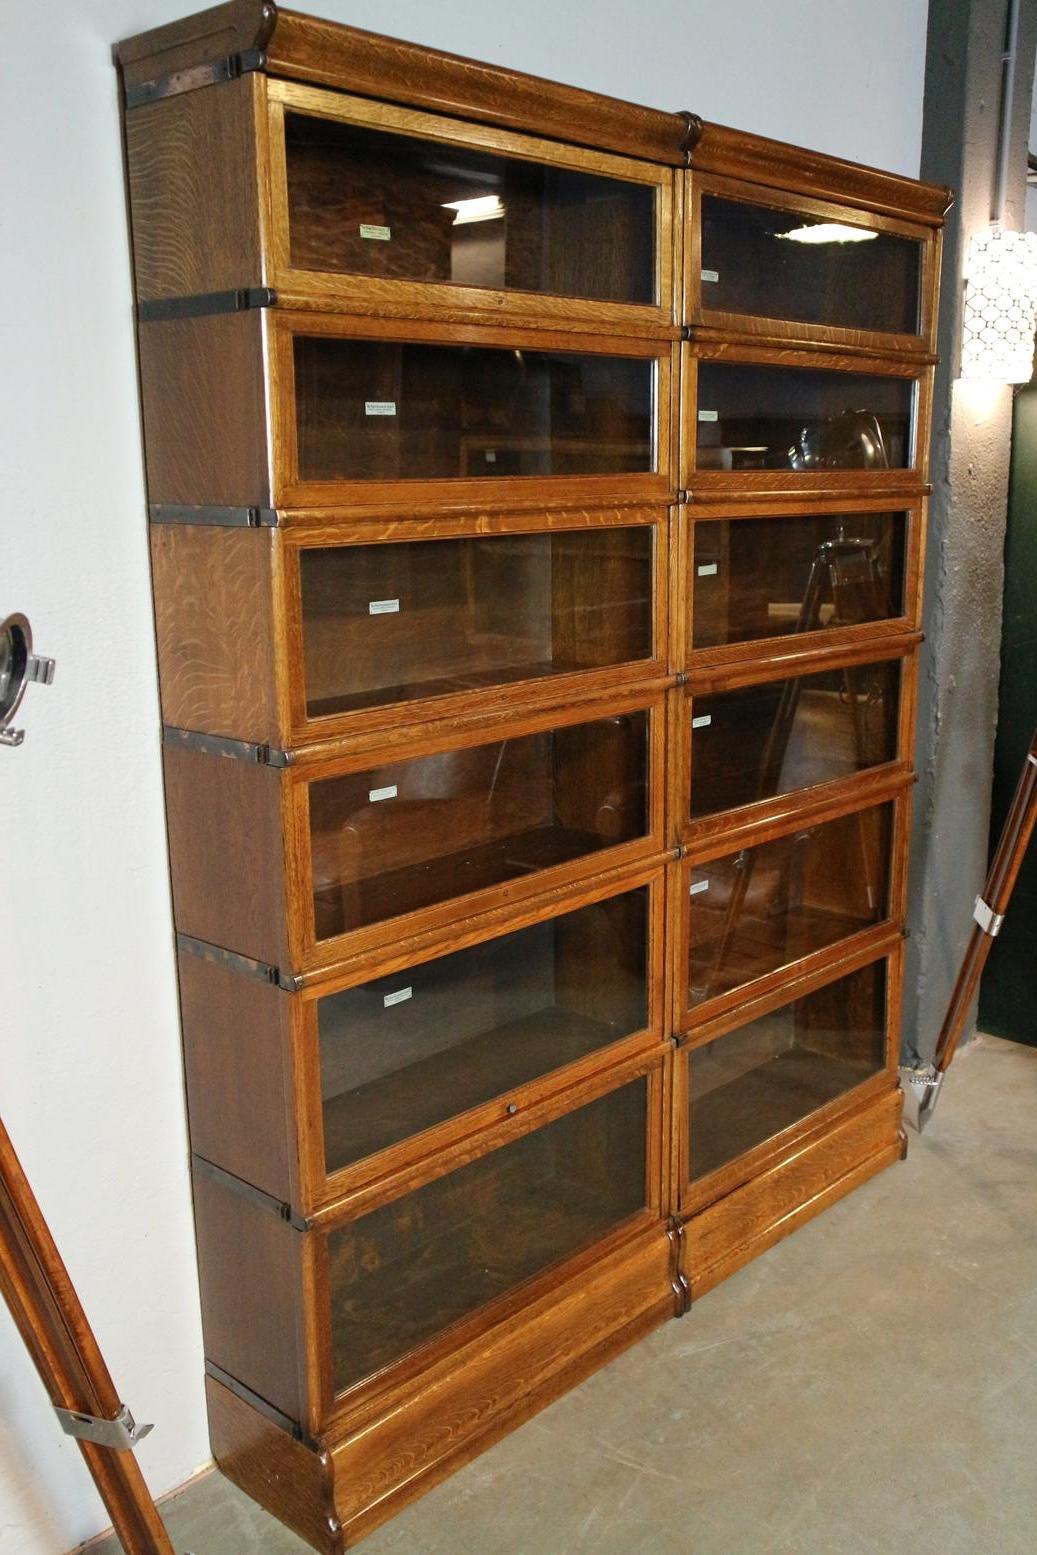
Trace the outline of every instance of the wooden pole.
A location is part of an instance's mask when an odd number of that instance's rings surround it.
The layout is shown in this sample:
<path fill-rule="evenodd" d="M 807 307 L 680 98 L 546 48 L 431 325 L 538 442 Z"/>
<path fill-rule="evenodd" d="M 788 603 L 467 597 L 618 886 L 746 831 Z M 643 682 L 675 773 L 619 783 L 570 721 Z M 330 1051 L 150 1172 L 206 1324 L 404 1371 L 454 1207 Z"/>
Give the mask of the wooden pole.
<path fill-rule="evenodd" d="M 127 1416 L 93 1333 L 4 1125 L 0 1120 L 0 1289 L 55 1408 L 102 1422 L 126 1421 Z M 77 1443 L 127 1555 L 173 1555 L 173 1548 L 130 1446 L 114 1447 L 77 1436 Z"/>

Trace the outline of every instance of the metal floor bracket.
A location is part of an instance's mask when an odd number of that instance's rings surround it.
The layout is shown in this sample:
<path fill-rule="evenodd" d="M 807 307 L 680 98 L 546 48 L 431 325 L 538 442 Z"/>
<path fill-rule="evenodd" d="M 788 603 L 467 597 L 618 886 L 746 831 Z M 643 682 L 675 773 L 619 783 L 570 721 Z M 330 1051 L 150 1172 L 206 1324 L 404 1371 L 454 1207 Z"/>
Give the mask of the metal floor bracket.
<path fill-rule="evenodd" d="M 123 1405 L 115 1419 L 105 1419 L 55 1406 L 55 1412 L 64 1432 L 68 1435 L 114 1451 L 132 1450 L 136 1444 L 153 1430 L 152 1424 L 137 1424 L 127 1406 Z"/>

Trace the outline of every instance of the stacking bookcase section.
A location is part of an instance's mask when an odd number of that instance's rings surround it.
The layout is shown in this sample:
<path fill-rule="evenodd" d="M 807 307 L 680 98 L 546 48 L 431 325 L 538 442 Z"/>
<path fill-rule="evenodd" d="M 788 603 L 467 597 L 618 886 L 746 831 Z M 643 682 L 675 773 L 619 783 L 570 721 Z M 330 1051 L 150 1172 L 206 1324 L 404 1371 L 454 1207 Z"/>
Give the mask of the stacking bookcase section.
<path fill-rule="evenodd" d="M 622 865 L 635 865 L 662 851 L 664 700 L 660 690 L 523 715 L 509 714 L 358 739 L 338 754 L 261 751 L 167 727 L 165 761 L 174 905 L 180 932 L 275 967 L 315 972 L 361 950 L 445 926 Z"/>
<path fill-rule="evenodd" d="M 326 1441 L 324 1453 L 309 1447 L 308 1477 L 323 1482 L 321 1497 L 350 1537 L 441 1476 L 485 1437 L 487 1410 L 502 1429 L 513 1424 L 673 1311 L 669 1241 L 659 1232 L 666 1147 L 661 1128 L 670 1054 L 655 1052 L 586 1083 L 563 1098 L 511 1119 L 492 1139 L 421 1164 L 310 1224 L 291 1224 L 233 1178 L 198 1160 L 194 1171 L 199 1250 L 218 1270 L 202 1290 L 215 1450 L 249 1489 L 262 1477 L 260 1462 L 251 1454 L 237 1461 L 232 1424 L 281 1422 L 272 1462 L 292 1456 L 292 1425 L 307 1443 Z M 313 1539 L 313 1507 L 288 1520 Z"/>
<path fill-rule="evenodd" d="M 274 530 L 157 522 L 151 532 L 163 719 L 167 725 L 277 746 L 307 745 L 341 735 L 498 706 L 503 695 L 530 706 L 661 679 L 667 675 L 667 510 L 634 507 L 513 513 L 493 511 L 385 521 L 305 518 Z"/>
<path fill-rule="evenodd" d="M 325 1555 L 339 1555 L 379 1522 L 901 1151 L 896 1063 L 937 273 L 946 191 L 782 145 L 246 0 L 234 0 L 120 45 L 169 830 L 212 1447 L 223 1471 Z"/>
<path fill-rule="evenodd" d="M 331 299 L 382 314 L 514 317 L 540 327 L 641 333 L 674 327 L 672 210 L 675 174 L 666 167 L 278 81 L 268 83 L 272 216 L 271 279 L 278 289 L 324 308 Z"/>
<path fill-rule="evenodd" d="M 664 998 L 664 876 L 659 866 L 559 892 L 411 951 L 396 945 L 297 992 L 258 977 L 249 978 L 211 948 L 181 936 L 180 984 L 193 1149 L 209 1162 L 307 1216 L 450 1147 L 492 1136 L 502 1123 L 639 1054 L 659 1049 L 667 1026 Z"/>
<path fill-rule="evenodd" d="M 677 580 L 684 596 L 680 614 L 686 630 L 673 649 L 679 663 L 700 668 L 764 659 L 791 665 L 796 659 L 915 630 L 921 625 L 919 563 L 924 533 L 925 501 L 917 498 L 889 508 L 870 505 L 868 498 L 811 509 L 789 502 L 709 501 L 708 509 L 692 522 L 692 508 L 681 508 Z"/>
<path fill-rule="evenodd" d="M 684 405 L 682 485 L 697 494 L 731 497 L 752 492 L 762 497 L 792 495 L 872 494 L 872 500 L 891 493 L 921 491 L 927 470 L 927 441 L 917 433 L 928 425 L 932 373 L 914 358 L 874 358 L 750 344 L 734 338 L 688 344 L 682 370 Z"/>
<path fill-rule="evenodd" d="M 677 1169 L 679 1213 L 682 1217 L 681 1268 L 693 1299 L 903 1153 L 899 1127 L 901 1097 L 889 1077 L 898 1060 L 902 957 L 900 935 L 888 932 L 880 943 L 866 946 L 708 1020 L 680 1039 L 675 1079 L 675 1113 L 681 1118 Z"/>
<path fill-rule="evenodd" d="M 666 502 L 671 495 L 672 344 L 668 339 L 580 334 L 300 312 L 273 306 L 210 316 L 146 317 L 140 332 L 144 421 L 150 499 L 158 517 L 204 502 L 257 509 L 379 507 L 399 518 L 410 508 L 493 503 L 539 506 Z"/>
<path fill-rule="evenodd" d="M 909 776 L 914 720 L 914 650 L 920 637 L 914 634 L 901 638 L 888 637 L 854 647 L 691 671 L 679 704 L 680 765 L 674 765 L 676 814 L 684 837 L 691 842 L 729 826 L 734 819 L 762 819 L 787 812 L 790 804 L 859 793 L 865 772 L 870 786 L 891 776 Z"/>

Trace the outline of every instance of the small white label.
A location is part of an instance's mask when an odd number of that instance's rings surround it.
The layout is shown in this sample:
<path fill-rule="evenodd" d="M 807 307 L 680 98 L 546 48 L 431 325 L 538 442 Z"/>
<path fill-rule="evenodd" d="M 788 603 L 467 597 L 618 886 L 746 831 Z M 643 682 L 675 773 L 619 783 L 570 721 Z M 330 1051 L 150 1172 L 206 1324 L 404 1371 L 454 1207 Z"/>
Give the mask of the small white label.
<path fill-rule="evenodd" d="M 718 421 L 718 411 L 713 409 L 700 409 L 698 412 L 698 422 L 714 423 Z"/>
<path fill-rule="evenodd" d="M 395 402 L 372 402 L 365 402 L 365 414 L 368 416 L 395 416 L 397 412 Z"/>
<path fill-rule="evenodd" d="M 383 599 L 369 602 L 368 610 L 370 615 L 378 615 L 394 613 L 398 613 L 400 608 L 400 599 Z"/>
<path fill-rule="evenodd" d="M 397 797 L 398 787 L 394 784 L 370 790 L 369 793 L 369 802 L 375 803 Z"/>
<path fill-rule="evenodd" d="M 487 463 L 495 463 L 497 459 L 496 451 L 491 449 L 487 449 L 484 456 Z"/>
<path fill-rule="evenodd" d="M 701 880 L 691 884 L 689 888 L 689 895 L 694 896 L 700 894 L 709 890 L 710 884 L 709 880 Z"/>
<path fill-rule="evenodd" d="M 383 1007 L 390 1007 L 409 1000 L 412 996 L 414 990 L 409 986 L 387 994 L 383 996 Z"/>
<path fill-rule="evenodd" d="M 705 728 L 710 726 L 712 721 L 711 715 L 700 715 L 692 718 L 692 729 Z"/>
<path fill-rule="evenodd" d="M 718 574 L 718 563 L 714 562 L 713 563 L 703 564 L 697 566 L 696 570 L 699 577 L 714 576 Z"/>
<path fill-rule="evenodd" d="M 391 241 L 391 230 L 389 226 L 361 223 L 359 229 L 361 238 L 366 240 L 385 241 Z"/>
<path fill-rule="evenodd" d="M 701 269 L 701 278 L 702 282 L 715 283 L 719 281 L 719 272 L 712 269 Z"/>

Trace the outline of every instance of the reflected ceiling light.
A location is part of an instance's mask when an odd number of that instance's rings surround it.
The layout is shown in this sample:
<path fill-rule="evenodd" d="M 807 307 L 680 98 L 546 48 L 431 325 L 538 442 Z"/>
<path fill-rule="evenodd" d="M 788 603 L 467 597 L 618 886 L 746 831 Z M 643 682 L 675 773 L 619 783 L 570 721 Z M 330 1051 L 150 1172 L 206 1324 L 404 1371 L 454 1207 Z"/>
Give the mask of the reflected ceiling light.
<path fill-rule="evenodd" d="M 806 225 L 776 235 L 783 239 L 808 244 L 851 243 L 871 240 L 879 237 L 877 231 L 840 223 L 830 222 Z"/>
<path fill-rule="evenodd" d="M 1037 233 L 1005 230 L 996 224 L 973 235 L 969 246 L 962 330 L 961 378 L 1013 384 L 1029 382 L 1033 371 L 1035 327 L 1037 323 Z"/>
<path fill-rule="evenodd" d="M 498 195 L 488 195 L 450 202 L 444 202 L 444 208 L 453 209 L 456 213 L 453 225 L 461 225 L 499 218 L 504 215 L 504 208 Z"/>

